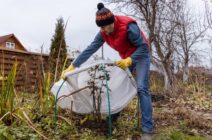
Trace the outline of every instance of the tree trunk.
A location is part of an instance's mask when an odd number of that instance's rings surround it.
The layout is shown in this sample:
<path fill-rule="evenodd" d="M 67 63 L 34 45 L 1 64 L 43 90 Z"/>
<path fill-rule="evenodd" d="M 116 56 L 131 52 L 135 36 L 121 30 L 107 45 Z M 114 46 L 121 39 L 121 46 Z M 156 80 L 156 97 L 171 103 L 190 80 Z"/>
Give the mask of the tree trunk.
<path fill-rule="evenodd" d="M 183 70 L 183 82 L 186 83 L 188 82 L 189 75 L 189 71 L 188 62 L 185 62 Z"/>
<path fill-rule="evenodd" d="M 165 91 L 166 90 L 170 91 L 172 89 L 173 79 L 173 74 L 171 70 L 171 67 L 168 65 L 163 65 L 163 70 L 164 78 L 164 82 L 165 86 L 164 84 Z"/>

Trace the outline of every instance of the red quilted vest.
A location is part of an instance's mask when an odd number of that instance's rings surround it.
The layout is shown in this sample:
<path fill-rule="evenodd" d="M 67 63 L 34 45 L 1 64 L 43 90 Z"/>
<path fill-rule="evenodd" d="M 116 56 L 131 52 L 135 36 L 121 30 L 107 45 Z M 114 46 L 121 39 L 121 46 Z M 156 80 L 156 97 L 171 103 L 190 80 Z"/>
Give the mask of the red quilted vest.
<path fill-rule="evenodd" d="M 132 55 L 132 54 L 136 49 L 136 47 L 135 47 L 129 42 L 127 32 L 129 23 L 136 23 L 136 21 L 131 18 L 124 16 L 115 16 L 114 28 L 114 32 L 109 35 L 108 35 L 104 32 L 102 32 L 102 35 L 107 44 L 114 49 L 119 52 L 119 56 L 120 55 L 122 59 L 124 59 Z M 150 47 L 150 46 L 147 40 L 142 31 L 141 30 L 141 35 L 148 46 Z"/>

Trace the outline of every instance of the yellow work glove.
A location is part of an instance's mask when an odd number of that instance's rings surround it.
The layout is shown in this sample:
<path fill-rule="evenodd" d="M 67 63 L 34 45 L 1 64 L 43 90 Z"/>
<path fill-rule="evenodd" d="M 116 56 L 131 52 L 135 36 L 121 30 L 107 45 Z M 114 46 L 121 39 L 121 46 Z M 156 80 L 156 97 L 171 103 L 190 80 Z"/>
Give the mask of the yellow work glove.
<path fill-rule="evenodd" d="M 116 61 L 115 64 L 119 67 L 123 69 L 125 69 L 132 65 L 132 60 L 129 56 L 128 58 L 119 60 L 120 61 Z"/>
<path fill-rule="evenodd" d="M 76 68 L 72 65 L 69 66 L 69 67 L 62 72 L 61 77 L 62 79 L 66 79 L 65 78 L 64 74 L 67 72 L 69 72 L 75 69 Z"/>

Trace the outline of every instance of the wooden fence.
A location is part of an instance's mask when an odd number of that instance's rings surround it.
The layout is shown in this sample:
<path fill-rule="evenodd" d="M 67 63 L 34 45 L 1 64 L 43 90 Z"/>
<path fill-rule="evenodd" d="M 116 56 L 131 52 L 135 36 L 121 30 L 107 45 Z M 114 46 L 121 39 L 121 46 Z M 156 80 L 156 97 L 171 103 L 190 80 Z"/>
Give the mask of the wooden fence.
<path fill-rule="evenodd" d="M 28 92 L 36 92 L 39 88 L 39 84 L 42 79 L 42 75 L 44 71 L 45 72 L 49 71 L 48 59 L 48 55 L 41 54 L 37 53 L 27 52 L 15 50 L 10 50 L 1 48 L 0 51 L 0 77 L 2 73 L 3 70 L 6 77 L 7 76 L 13 66 L 15 61 L 17 61 L 18 62 L 17 73 L 15 84 L 16 90 Z M 2 83 L 0 79 L 0 89 Z"/>

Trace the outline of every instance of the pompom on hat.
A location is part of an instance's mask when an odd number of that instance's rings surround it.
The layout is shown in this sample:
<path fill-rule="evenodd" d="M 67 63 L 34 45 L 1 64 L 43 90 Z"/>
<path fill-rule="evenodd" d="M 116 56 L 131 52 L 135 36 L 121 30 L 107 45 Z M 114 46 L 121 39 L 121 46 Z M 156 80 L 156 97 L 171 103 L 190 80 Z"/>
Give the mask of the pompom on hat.
<path fill-rule="evenodd" d="M 98 3 L 97 5 L 98 11 L 96 13 L 96 22 L 97 26 L 101 27 L 104 26 L 114 23 L 115 19 L 113 14 L 109 9 L 105 8 L 103 3 Z"/>

